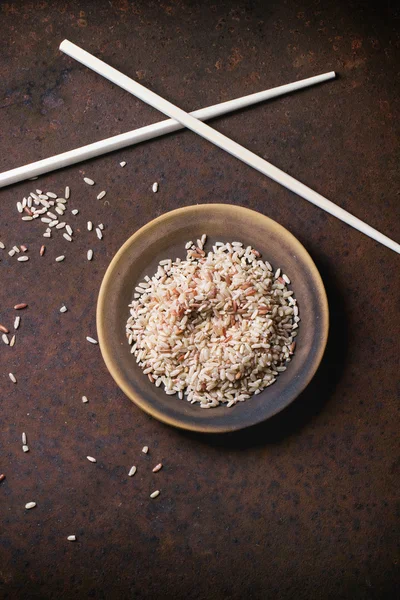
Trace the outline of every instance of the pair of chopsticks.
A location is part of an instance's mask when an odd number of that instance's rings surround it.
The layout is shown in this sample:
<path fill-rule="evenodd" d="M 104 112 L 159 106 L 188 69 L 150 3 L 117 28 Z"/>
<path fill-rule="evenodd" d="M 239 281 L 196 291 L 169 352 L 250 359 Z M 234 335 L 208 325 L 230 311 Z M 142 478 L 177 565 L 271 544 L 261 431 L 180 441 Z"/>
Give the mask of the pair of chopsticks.
<path fill-rule="evenodd" d="M 165 121 L 155 126 L 174 127 L 171 131 L 178 129 L 177 123 L 188 128 L 196 133 L 290 190 L 368 236 L 400 254 L 400 245 L 310 188 L 234 141 L 199 120 L 197 111 L 193 114 L 189 114 L 123 74 L 67 40 L 63 40 L 59 48 L 65 53 L 170 117 L 174 122 Z M 93 146 L 104 144 L 116 138 L 110 139 L 78 149 L 83 152 L 92 146 L 91 153 L 86 158 L 105 153 L 98 149 L 93 149 Z M 70 152 L 46 160 L 50 163 Z M 335 75 L 331 73 L 319 77 L 331 78 Z M 242 102 L 245 107 L 246 98 L 230 102 Z M 72 164 L 82 159 L 74 160 L 70 157 L 71 162 L 64 164 Z M 302 87 L 306 87 L 309 80 L 304 80 Z M 247 98 L 253 98 L 252 104 L 256 102 L 254 95 Z M 4 177 L 0 175 L 0 188 Z M 218 109 L 211 107 L 202 111 Z M 131 132 L 121 137 L 135 134 Z M 15 168 L 11 173 L 20 170 Z M 125 146 L 121 145 L 112 149 Z M 267 91 L 259 94 L 267 94 Z M 29 165 L 20 169 L 26 169 Z M 38 161 L 42 163 L 47 161 Z"/>

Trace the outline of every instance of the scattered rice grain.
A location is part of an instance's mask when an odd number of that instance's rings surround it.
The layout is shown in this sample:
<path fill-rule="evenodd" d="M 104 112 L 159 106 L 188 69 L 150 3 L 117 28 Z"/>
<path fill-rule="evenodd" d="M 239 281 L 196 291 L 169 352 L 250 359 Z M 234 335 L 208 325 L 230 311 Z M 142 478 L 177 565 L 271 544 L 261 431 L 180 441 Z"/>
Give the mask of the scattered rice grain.
<path fill-rule="evenodd" d="M 83 179 L 85 183 L 87 183 L 89 185 L 93 186 L 95 184 L 94 180 L 91 179 L 87 177 L 84 177 Z"/>

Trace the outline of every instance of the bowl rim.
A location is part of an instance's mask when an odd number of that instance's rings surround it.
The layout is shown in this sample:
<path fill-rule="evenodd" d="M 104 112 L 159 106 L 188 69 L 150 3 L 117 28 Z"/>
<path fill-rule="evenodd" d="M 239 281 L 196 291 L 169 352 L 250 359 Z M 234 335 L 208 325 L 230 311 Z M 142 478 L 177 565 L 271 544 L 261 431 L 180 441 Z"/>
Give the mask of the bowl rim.
<path fill-rule="evenodd" d="M 117 385 L 131 401 L 150 416 L 166 424 L 183 430 L 204 433 L 224 433 L 236 431 L 264 422 L 277 414 L 292 404 L 310 383 L 320 365 L 326 348 L 329 331 L 329 307 L 325 287 L 320 274 L 312 258 L 301 242 L 287 229 L 276 221 L 257 211 L 242 206 L 218 203 L 190 205 L 171 210 L 153 219 L 141 227 L 126 240 L 116 253 L 109 264 L 103 278 L 99 292 L 96 311 L 96 323 L 100 350 L 108 370 Z M 233 426 L 225 427 L 220 425 L 210 424 L 205 425 L 185 421 L 171 417 L 149 403 L 120 378 L 112 355 L 107 347 L 103 320 L 104 308 L 109 284 L 120 259 L 137 238 L 166 221 L 189 211 L 198 212 L 206 210 L 204 209 L 236 212 L 238 216 L 250 213 L 265 222 L 271 227 L 281 231 L 296 247 L 301 258 L 312 272 L 313 279 L 317 281 L 320 294 L 322 312 L 324 317 L 321 321 L 321 339 L 317 354 L 308 374 L 293 399 L 286 406 L 279 407 L 267 416 L 243 424 L 239 422 Z"/>

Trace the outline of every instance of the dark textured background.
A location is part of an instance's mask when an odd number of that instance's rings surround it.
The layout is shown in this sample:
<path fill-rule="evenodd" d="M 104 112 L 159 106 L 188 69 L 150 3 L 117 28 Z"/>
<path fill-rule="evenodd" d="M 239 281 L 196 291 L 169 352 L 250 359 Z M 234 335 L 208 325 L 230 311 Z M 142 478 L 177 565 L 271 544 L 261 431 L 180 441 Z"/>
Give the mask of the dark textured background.
<path fill-rule="evenodd" d="M 7 477 L 0 485 L 0 594 L 2 598 L 269 599 L 388 599 L 399 595 L 399 551 L 398 342 L 399 257 L 187 131 L 0 191 L 0 238 L 8 245 L 27 243 L 32 260 L 22 265 L 0 250 L 0 322 L 12 324 L 14 303 L 28 301 L 14 349 L 0 346 L 1 413 L 0 469 Z M 158 113 L 57 51 L 61 39 L 70 39 L 184 108 L 190 110 L 330 70 L 338 71 L 338 80 L 214 121 L 215 126 L 399 242 L 399 10 L 395 2 L 299 2 L 82 1 L 0 2 L 0 169 L 3 170 L 161 119 Z M 113 254 L 131 233 L 162 212 L 187 204 L 218 201 L 240 204 L 261 211 L 287 227 L 308 249 L 321 271 L 329 296 L 332 328 L 327 353 L 319 373 L 304 394 L 288 410 L 261 427 L 226 438 L 191 435 L 168 428 L 144 415 L 117 390 L 101 359 L 99 349 L 85 342 L 85 335 L 95 335 L 95 304 L 100 281 Z M 20 222 L 14 204 L 35 187 L 61 192 L 67 183 L 72 187 L 71 208 L 79 208 L 75 243 L 51 239 L 46 256 L 40 259 L 41 225 Z M 84 226 L 88 218 L 107 225 L 103 242 L 90 242 Z M 27 431 L 31 452 L 22 454 L 20 432 Z M 95 248 L 95 260 L 89 264 L 84 257 L 89 244 Z M 84 173 L 98 182 L 94 190 L 81 182 Z M 94 199 L 99 190 L 108 189 L 108 204 Z M 132 463 L 140 467 L 134 479 L 125 476 Z M 161 460 L 165 469 L 154 476 L 150 468 Z M 153 502 L 147 497 L 157 486 L 162 495 Z M 65 250 L 66 262 L 57 265 L 53 258 Z M 24 511 L 26 501 L 37 501 L 35 510 Z M 158 195 L 150 192 L 153 181 L 161 183 Z M 10 383 L 7 372 L 16 372 L 18 385 Z M 63 316 L 57 311 L 64 301 L 70 310 Z M 88 453 L 97 457 L 96 466 L 85 460 Z M 148 457 L 140 453 L 144 443 L 151 447 Z M 90 404 L 82 405 L 81 394 L 89 396 Z M 78 543 L 65 541 L 74 532 Z"/>

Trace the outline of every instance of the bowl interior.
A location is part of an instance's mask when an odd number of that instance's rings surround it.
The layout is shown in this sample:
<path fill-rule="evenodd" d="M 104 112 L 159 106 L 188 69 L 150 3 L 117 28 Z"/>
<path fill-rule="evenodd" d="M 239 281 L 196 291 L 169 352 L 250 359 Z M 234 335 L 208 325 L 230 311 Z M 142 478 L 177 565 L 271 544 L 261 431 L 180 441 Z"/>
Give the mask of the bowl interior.
<path fill-rule="evenodd" d="M 126 395 L 144 410 L 166 423 L 186 429 L 208 432 L 223 432 L 237 430 L 263 421 L 286 407 L 305 388 L 317 369 L 325 348 L 328 330 L 328 307 L 323 283 L 312 259 L 297 239 L 279 224 L 256 212 L 237 206 L 213 204 L 187 207 L 165 214 L 146 225 L 132 236 L 115 255 L 104 277 L 97 306 L 97 326 L 101 351 L 110 373 Z M 223 406 L 211 409 L 203 409 L 175 396 L 167 396 L 161 388 L 155 388 L 137 365 L 126 339 L 125 326 L 135 286 L 146 274 L 152 277 L 160 260 L 167 258 L 185 257 L 185 242 L 199 239 L 204 232 L 208 235 L 205 251 L 216 241 L 240 241 L 259 250 L 264 260 L 268 260 L 274 269 L 280 268 L 289 276 L 294 294 L 298 301 L 301 320 L 299 327 L 295 354 L 286 372 L 280 374 L 275 383 L 260 394 L 230 408 Z"/>

